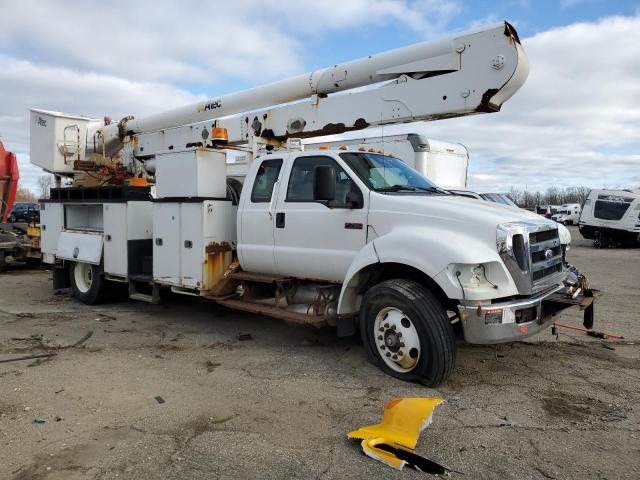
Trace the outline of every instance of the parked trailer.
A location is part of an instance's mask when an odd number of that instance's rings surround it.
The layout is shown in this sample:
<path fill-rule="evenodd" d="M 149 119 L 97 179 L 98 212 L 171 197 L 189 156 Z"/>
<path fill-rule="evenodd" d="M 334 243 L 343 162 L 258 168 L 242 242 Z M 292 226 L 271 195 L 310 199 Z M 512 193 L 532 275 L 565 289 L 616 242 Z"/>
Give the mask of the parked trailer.
<path fill-rule="evenodd" d="M 599 247 L 619 244 L 628 245 L 640 245 L 640 188 L 619 190 L 605 189 L 595 189 L 590 192 L 582 209 L 579 221 L 579 231 L 585 239 L 594 240 L 594 246 Z"/>

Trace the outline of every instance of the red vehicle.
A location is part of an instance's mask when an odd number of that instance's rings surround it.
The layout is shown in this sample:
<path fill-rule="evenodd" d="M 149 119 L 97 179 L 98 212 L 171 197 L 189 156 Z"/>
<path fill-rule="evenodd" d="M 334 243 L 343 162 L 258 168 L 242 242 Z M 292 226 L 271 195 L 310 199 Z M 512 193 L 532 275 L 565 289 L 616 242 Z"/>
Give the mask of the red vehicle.
<path fill-rule="evenodd" d="M 3 223 L 7 221 L 7 218 L 12 209 L 15 200 L 19 175 L 17 160 L 15 154 L 6 151 L 2 142 L 0 140 L 0 222 Z"/>

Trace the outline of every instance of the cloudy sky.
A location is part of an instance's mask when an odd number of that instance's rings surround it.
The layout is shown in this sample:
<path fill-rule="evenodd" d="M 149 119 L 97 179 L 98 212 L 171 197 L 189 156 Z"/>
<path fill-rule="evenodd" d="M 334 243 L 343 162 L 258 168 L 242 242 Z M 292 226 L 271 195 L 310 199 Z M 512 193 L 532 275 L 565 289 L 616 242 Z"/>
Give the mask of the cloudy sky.
<path fill-rule="evenodd" d="M 167 2 L 163 1 L 55 2 L 21 0 L 0 2 L 0 134 L 7 148 L 19 154 L 22 185 L 35 190 L 40 170 L 29 164 L 28 108 L 44 108 L 100 118 L 107 113 L 116 119 L 128 114 L 139 116 L 271 81 L 468 28 L 505 19 L 516 26 L 530 62 L 530 76 L 522 89 L 495 114 L 385 128 L 385 134 L 414 131 L 433 138 L 464 143 L 471 153 L 470 188 L 506 191 L 512 186 L 535 188 L 576 185 L 629 187 L 640 185 L 640 9 L 637 1 L 577 0 L 544 1 L 536 0 L 489 1 L 433 0 L 256 0 Z"/>

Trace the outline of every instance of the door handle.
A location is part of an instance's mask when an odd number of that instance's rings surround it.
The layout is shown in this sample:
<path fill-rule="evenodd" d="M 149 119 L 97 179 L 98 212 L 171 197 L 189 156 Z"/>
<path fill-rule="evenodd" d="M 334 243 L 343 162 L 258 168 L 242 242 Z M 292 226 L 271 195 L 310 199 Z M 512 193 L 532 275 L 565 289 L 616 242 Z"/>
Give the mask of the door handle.
<path fill-rule="evenodd" d="M 278 212 L 276 215 L 276 228 L 284 228 L 285 226 L 285 213 L 283 212 Z"/>

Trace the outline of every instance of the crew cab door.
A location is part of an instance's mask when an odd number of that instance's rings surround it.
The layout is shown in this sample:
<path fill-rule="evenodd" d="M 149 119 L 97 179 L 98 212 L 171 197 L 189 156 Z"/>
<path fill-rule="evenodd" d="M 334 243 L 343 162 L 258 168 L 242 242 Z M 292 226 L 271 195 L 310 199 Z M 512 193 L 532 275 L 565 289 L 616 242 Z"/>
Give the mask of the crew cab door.
<path fill-rule="evenodd" d="M 274 252 L 274 224 L 275 216 L 273 210 L 283 163 L 282 158 L 264 158 L 256 160 L 257 168 L 254 175 L 248 174 L 241 197 L 241 207 L 238 219 L 238 254 L 241 266 L 244 270 L 262 273 L 277 274 Z"/>
<path fill-rule="evenodd" d="M 342 281 L 353 259 L 366 243 L 368 200 L 368 190 L 364 190 L 332 156 L 310 155 L 292 155 L 286 163 L 285 174 L 281 176 L 274 219 L 275 223 L 275 258 L 278 271 L 281 275 L 332 281 Z M 314 200 L 314 188 L 315 168 L 319 165 L 329 165 L 335 168 L 336 195 L 334 200 L 327 205 Z M 347 201 L 359 197 L 359 205 L 354 209 L 354 203 Z"/>

